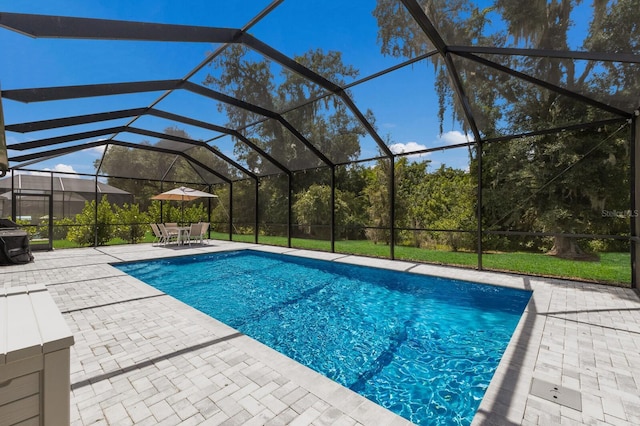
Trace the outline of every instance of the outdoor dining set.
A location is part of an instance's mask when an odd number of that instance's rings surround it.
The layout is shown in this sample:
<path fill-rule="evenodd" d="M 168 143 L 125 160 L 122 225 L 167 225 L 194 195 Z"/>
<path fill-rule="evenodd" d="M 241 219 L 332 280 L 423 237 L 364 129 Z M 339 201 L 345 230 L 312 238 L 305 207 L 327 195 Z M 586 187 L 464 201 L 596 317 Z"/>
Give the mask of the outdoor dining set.
<path fill-rule="evenodd" d="M 201 222 L 179 227 L 178 223 L 152 223 L 151 225 L 155 238 L 153 244 L 166 245 L 171 243 L 175 243 L 179 245 L 191 244 L 192 241 L 199 241 L 200 245 L 204 243 L 204 236 L 207 232 L 209 228 L 209 222 Z M 184 221 L 184 203 L 190 201 L 200 198 L 219 198 L 215 195 L 187 187 L 181 186 L 151 197 L 153 200 L 168 201 L 181 201 L 181 215 Z"/>
<path fill-rule="evenodd" d="M 209 226 L 209 222 L 200 222 L 192 224 L 188 226 L 180 226 L 176 223 L 152 223 L 151 225 L 155 238 L 153 242 L 154 244 L 163 245 L 174 243 L 180 245 L 191 245 L 192 241 L 195 241 L 204 244 L 204 237 L 208 230 Z"/>

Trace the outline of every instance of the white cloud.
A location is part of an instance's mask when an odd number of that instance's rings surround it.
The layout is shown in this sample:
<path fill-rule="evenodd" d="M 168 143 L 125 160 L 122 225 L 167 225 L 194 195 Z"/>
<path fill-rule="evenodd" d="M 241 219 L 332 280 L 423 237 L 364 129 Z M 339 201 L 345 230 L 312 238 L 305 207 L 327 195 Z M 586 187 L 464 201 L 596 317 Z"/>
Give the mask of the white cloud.
<path fill-rule="evenodd" d="M 443 146 L 467 143 L 473 141 L 472 135 L 467 135 L 457 130 L 453 130 L 439 135 L 433 143 L 433 146 Z M 389 146 L 390 150 L 395 154 L 404 154 L 427 149 L 427 146 L 416 142 L 408 142 L 406 143 L 397 143 Z M 429 154 L 422 153 L 410 156 L 411 157 L 421 157 Z"/>
<path fill-rule="evenodd" d="M 401 154 L 406 153 L 423 150 L 427 148 L 425 145 L 422 145 L 415 142 L 410 142 L 406 143 L 398 143 L 390 145 L 389 148 L 394 154 Z M 415 156 L 420 156 L 425 154 L 419 154 Z"/>
<path fill-rule="evenodd" d="M 77 173 L 73 168 L 72 166 L 63 164 L 57 164 L 53 169 L 53 171 L 65 172 L 70 173 Z"/>
<path fill-rule="evenodd" d="M 21 174 L 31 175 L 40 176 L 47 176 L 51 175 L 49 173 L 33 171 L 21 172 L 23 171 L 16 171 L 16 175 Z"/>
<path fill-rule="evenodd" d="M 77 173 L 72 166 L 60 163 L 60 164 L 55 165 L 53 169 L 49 168 L 45 168 L 44 167 L 43 172 L 30 172 L 27 174 L 36 175 L 49 175 L 49 173 L 44 173 L 52 171 L 55 172 L 73 173 Z"/>
<path fill-rule="evenodd" d="M 470 142 L 473 141 L 473 136 L 467 135 L 459 131 L 455 130 L 451 131 L 439 135 L 435 143 L 437 145 L 452 145 Z"/>
<path fill-rule="evenodd" d="M 106 147 L 106 145 L 101 145 L 103 146 L 99 146 L 90 148 L 88 148 L 81 151 L 84 152 L 91 154 L 91 155 L 100 156 L 103 154 Z"/>

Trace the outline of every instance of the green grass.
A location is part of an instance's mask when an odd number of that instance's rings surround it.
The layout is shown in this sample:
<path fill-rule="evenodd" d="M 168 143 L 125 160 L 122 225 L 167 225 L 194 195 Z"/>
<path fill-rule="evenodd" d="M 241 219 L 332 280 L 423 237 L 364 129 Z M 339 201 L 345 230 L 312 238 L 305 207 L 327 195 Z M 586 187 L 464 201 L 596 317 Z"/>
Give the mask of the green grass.
<path fill-rule="evenodd" d="M 55 249 L 59 249 L 76 248 L 81 247 L 80 245 L 72 241 L 70 241 L 65 239 L 63 240 L 54 240 L 53 243 L 53 248 Z"/>
<path fill-rule="evenodd" d="M 573 261 L 536 253 L 513 252 L 485 253 L 482 258 L 484 269 L 581 280 L 629 286 L 631 281 L 630 253 L 599 253 L 600 260 L 596 262 Z M 396 246 L 394 250 L 396 260 L 404 260 L 476 268 L 478 261 L 477 253 L 433 250 L 402 246 Z M 335 252 L 386 258 L 390 258 L 390 246 L 382 244 L 374 244 L 367 240 L 357 240 L 353 241 L 335 241 Z M 330 251 L 330 241 L 324 241 L 292 238 L 292 247 L 326 251 Z M 281 246 L 287 246 L 287 237 L 259 236 L 259 243 Z M 236 241 L 254 243 L 254 235 L 234 235 L 232 240 Z M 228 240 L 228 234 L 212 234 L 212 238 Z"/>
<path fill-rule="evenodd" d="M 565 260 L 543 254 L 521 253 L 497 253 L 483 255 L 483 266 L 487 269 L 514 271 L 530 274 L 561 277 L 601 282 L 631 285 L 631 262 L 629 253 L 599 253 L 599 261 L 590 262 Z"/>
<path fill-rule="evenodd" d="M 509 252 L 502 253 L 485 253 L 482 257 L 483 269 L 513 272 L 545 276 L 566 278 L 608 283 L 622 284 L 628 286 L 631 282 L 630 253 L 599 253 L 600 260 L 596 262 L 575 261 L 562 259 L 539 253 Z M 412 247 L 395 246 L 395 259 L 468 267 L 477 267 L 478 257 L 477 253 L 429 250 Z M 373 256 L 389 256 L 389 246 L 378 247 L 367 241 L 354 242 L 346 241 L 336 245 L 336 251 Z"/>
<path fill-rule="evenodd" d="M 556 258 L 544 254 L 517 252 L 485 253 L 482 258 L 484 269 L 581 280 L 629 286 L 631 281 L 630 253 L 599 253 L 600 260 L 595 262 L 574 261 Z M 411 261 L 468 267 L 473 268 L 477 267 L 478 257 L 476 253 L 432 250 L 403 246 L 396 246 L 394 250 L 395 259 Z M 367 240 L 356 240 L 352 241 L 335 241 L 335 252 L 385 258 L 390 258 L 390 246 L 383 244 L 375 244 Z M 295 248 L 325 251 L 331 251 L 331 241 L 293 238 L 290 245 Z M 265 236 L 259 235 L 258 243 L 287 247 L 287 237 Z M 55 249 L 80 247 L 75 243 L 65 240 L 54 240 Z M 233 241 L 254 243 L 254 235 L 233 234 Z M 229 233 L 211 232 L 211 239 L 228 240 Z M 128 244 L 122 239 L 112 239 L 107 245 Z M 142 242 L 153 242 L 153 237 L 149 231 Z"/>

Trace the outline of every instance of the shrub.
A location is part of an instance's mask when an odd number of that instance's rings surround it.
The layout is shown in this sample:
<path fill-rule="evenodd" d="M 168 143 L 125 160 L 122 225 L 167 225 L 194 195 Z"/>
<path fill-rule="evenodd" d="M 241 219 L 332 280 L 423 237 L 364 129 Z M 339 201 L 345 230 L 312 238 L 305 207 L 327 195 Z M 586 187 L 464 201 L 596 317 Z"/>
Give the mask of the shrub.
<path fill-rule="evenodd" d="M 82 245 L 92 245 L 97 242 L 98 247 L 104 245 L 113 237 L 113 225 L 115 216 L 105 195 L 100 201 L 98 205 L 97 223 L 94 222 L 95 212 L 95 200 L 85 202 L 85 205 L 81 213 L 76 215 L 75 220 L 76 226 L 72 227 L 68 232 L 67 239 Z"/>
<path fill-rule="evenodd" d="M 54 220 L 53 233 L 53 239 L 58 240 L 67 239 L 68 234 L 70 228 L 74 223 L 73 219 L 69 218 L 60 219 Z"/>
<path fill-rule="evenodd" d="M 124 204 L 124 207 L 114 206 L 115 230 L 115 235 L 133 244 L 137 243 L 144 239 L 145 234 L 148 227 L 149 217 L 146 212 L 141 212 L 138 204 Z"/>

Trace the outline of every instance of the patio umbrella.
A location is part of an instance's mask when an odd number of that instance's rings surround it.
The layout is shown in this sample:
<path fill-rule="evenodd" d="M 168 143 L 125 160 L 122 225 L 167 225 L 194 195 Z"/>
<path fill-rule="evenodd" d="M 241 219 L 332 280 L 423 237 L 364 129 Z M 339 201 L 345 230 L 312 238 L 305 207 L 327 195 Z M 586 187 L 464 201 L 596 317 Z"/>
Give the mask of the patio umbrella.
<path fill-rule="evenodd" d="M 161 193 L 150 198 L 155 200 L 176 201 L 181 201 L 181 222 L 183 222 L 184 216 L 184 201 L 189 201 L 194 200 L 200 198 L 217 198 L 217 195 L 212 194 L 201 191 L 183 186 Z"/>

